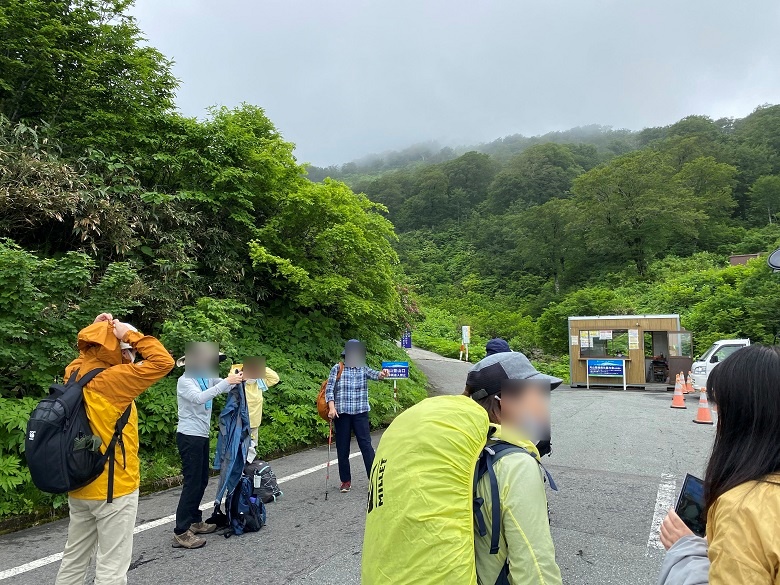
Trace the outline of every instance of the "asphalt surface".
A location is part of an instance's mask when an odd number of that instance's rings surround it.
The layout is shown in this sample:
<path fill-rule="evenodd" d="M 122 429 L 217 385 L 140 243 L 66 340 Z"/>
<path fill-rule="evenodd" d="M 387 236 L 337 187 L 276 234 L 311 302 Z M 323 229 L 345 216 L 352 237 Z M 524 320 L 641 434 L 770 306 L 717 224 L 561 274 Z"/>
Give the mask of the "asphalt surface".
<path fill-rule="evenodd" d="M 666 506 L 672 505 L 686 472 L 701 476 L 714 434 L 714 427 L 692 424 L 697 402 L 689 396 L 687 410 L 671 410 L 671 393 L 567 389 L 553 391 L 553 454 L 544 461 L 560 488 L 558 493 L 549 492 L 552 528 L 558 561 L 566 585 L 648 585 L 655 584 L 662 556 L 653 528 Z M 171 548 L 172 521 L 149 525 L 174 513 L 180 489 L 174 489 L 141 498 L 129 583 L 326 584 L 358 584 L 367 481 L 360 456 L 352 459 L 353 489 L 349 494 L 338 494 L 335 464 L 331 469 L 330 492 L 325 500 L 325 471 L 319 468 L 327 461 L 327 448 L 317 448 L 272 462 L 285 494 L 281 501 L 268 507 L 268 524 L 261 532 L 232 538 L 210 535 L 205 549 L 190 551 Z M 48 557 L 63 551 L 68 521 L 61 521 L 0 537 L 0 580 L 17 585 L 53 583 L 60 561 Z M 429 376 L 432 394 L 461 393 L 468 365 L 413 348 L 409 355 Z M 217 489 L 213 481 L 206 492 L 206 505 Z M 382 433 L 374 433 L 375 446 Z M 42 565 L 31 569 L 29 563 Z"/>

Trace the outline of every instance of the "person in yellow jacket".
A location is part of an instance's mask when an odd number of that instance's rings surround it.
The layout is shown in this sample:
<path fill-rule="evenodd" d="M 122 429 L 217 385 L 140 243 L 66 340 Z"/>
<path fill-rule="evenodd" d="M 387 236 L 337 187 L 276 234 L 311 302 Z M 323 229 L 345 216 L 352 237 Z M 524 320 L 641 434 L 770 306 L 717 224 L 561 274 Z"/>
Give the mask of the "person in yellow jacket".
<path fill-rule="evenodd" d="M 171 371 L 175 362 L 162 344 L 153 337 L 144 335 L 131 326 L 114 319 L 110 314 L 105 313 L 98 316 L 93 324 L 81 330 L 78 335 L 79 356 L 65 370 L 66 380 L 74 370 L 79 372 L 79 377 L 96 368 L 106 368 L 85 386 L 83 392 L 88 419 L 93 430 L 106 445 L 110 442 L 117 421 L 127 408 L 131 406 L 130 418 L 123 431 L 124 455 L 118 444 L 113 482 L 113 501 L 108 504 L 108 466 L 95 481 L 69 494 L 70 519 L 67 542 L 55 585 L 83 585 L 91 557 L 96 550 L 95 585 L 118 585 L 127 583 L 126 574 L 131 563 L 133 534 L 137 511 L 140 474 L 138 419 L 134 399 Z M 144 360 L 135 363 L 137 353 Z"/>
<path fill-rule="evenodd" d="M 487 411 L 491 424 L 496 430 L 490 439 L 515 445 L 527 451 L 508 454 L 495 461 L 494 468 L 500 492 L 501 520 L 498 554 L 490 554 L 492 531 L 491 521 L 486 522 L 487 534 L 475 538 L 477 576 L 479 585 L 507 584 L 512 585 L 561 585 L 562 579 L 555 558 L 555 551 L 550 528 L 544 477 L 536 444 L 548 431 L 550 418 L 549 409 L 550 390 L 562 383 L 560 379 L 539 373 L 523 353 L 507 352 L 487 357 L 470 370 L 464 395 L 471 397 Z M 477 494 L 484 502 L 482 507 L 484 518 L 492 518 L 492 498 L 488 473 L 478 483 Z"/>
<path fill-rule="evenodd" d="M 251 437 L 256 446 L 258 440 L 258 429 L 262 422 L 262 418 L 264 399 L 263 393 L 271 387 L 279 383 L 280 377 L 275 371 L 266 367 L 264 358 L 246 358 L 243 365 L 235 366 L 243 369 L 247 404 L 249 412 Z"/>
<path fill-rule="evenodd" d="M 707 382 L 707 393 L 717 409 L 718 417 L 715 441 L 704 479 L 705 501 L 707 512 L 706 539 L 695 536 L 674 511 L 670 511 L 661 526 L 661 542 L 668 549 L 659 578 L 660 585 L 780 585 L 780 382 L 780 348 L 754 345 L 736 351 L 714 369 Z"/>

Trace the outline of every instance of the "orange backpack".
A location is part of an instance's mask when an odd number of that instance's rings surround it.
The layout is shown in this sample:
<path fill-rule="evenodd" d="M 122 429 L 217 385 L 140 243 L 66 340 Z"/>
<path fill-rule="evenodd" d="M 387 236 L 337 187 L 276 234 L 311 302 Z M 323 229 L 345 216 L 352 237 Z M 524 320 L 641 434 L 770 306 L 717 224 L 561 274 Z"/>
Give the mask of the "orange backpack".
<path fill-rule="evenodd" d="M 317 399 L 317 408 L 319 416 L 326 421 L 330 420 L 328 416 L 329 409 L 326 399 L 327 380 L 322 382 Z M 344 367 L 344 363 L 339 361 L 339 368 L 334 387 L 334 395 L 335 393 L 335 386 L 340 380 Z"/>

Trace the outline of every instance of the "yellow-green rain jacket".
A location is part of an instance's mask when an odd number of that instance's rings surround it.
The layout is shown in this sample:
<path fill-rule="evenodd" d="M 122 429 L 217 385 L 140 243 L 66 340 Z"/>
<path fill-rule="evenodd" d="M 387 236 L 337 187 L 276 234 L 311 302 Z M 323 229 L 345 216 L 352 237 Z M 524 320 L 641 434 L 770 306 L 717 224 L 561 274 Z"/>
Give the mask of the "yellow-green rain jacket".
<path fill-rule="evenodd" d="M 502 512 L 500 547 L 498 554 L 490 555 L 491 521 L 486 522 L 488 532 L 486 536 L 475 535 L 475 546 L 478 583 L 482 585 L 494 585 L 507 560 L 510 568 L 509 581 L 512 585 L 561 585 L 562 581 L 559 569 L 555 560 L 555 552 L 550 530 L 544 474 L 539 464 L 539 454 L 534 444 L 521 436 L 511 428 L 494 425 L 497 429 L 492 438 L 513 444 L 526 450 L 532 457 L 524 453 L 511 453 L 496 461 L 494 468 L 499 486 Z M 492 506 L 489 478 L 487 474 L 480 479 L 476 494 L 484 500 L 483 513 L 486 519 L 491 518 Z"/>

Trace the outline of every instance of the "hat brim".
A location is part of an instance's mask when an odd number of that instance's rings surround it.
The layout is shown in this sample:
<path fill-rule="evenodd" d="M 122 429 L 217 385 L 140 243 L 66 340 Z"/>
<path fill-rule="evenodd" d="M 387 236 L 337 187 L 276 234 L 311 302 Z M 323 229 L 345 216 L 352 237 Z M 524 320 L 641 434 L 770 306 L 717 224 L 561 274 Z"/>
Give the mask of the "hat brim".
<path fill-rule="evenodd" d="M 563 383 L 563 380 L 555 377 L 540 373 L 536 374 L 525 379 L 531 380 L 535 380 L 546 381 L 550 384 L 550 389 L 553 390 L 555 389 Z"/>
<path fill-rule="evenodd" d="M 183 356 L 179 358 L 175 362 L 177 367 L 185 367 L 186 363 L 186 356 Z M 226 360 L 227 358 L 226 354 L 219 352 L 218 357 L 219 355 L 218 359 L 219 363 L 220 363 Z"/>

